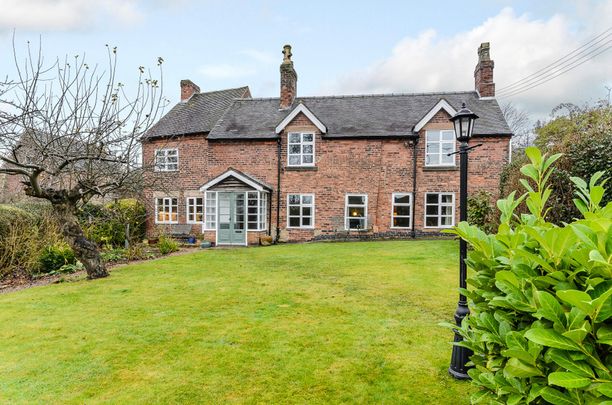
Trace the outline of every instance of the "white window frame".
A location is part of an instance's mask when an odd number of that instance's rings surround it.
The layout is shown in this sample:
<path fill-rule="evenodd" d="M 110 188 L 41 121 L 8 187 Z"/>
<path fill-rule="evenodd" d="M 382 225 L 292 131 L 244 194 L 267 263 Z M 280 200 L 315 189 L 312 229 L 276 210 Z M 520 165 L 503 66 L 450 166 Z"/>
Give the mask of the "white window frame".
<path fill-rule="evenodd" d="M 179 152 L 178 148 L 166 148 L 162 149 L 156 149 L 154 157 L 155 161 L 154 167 L 156 172 L 171 172 L 179 170 Z M 176 152 L 176 168 L 171 170 L 168 166 L 174 164 L 167 161 L 169 152 Z M 158 162 L 158 158 L 163 157 L 164 161 L 163 166 Z M 162 156 L 158 156 L 161 151 L 165 154 Z"/>
<path fill-rule="evenodd" d="M 454 130 L 428 130 L 425 135 L 426 139 L 425 146 L 425 167 L 451 167 L 456 166 L 456 159 L 455 155 L 452 155 L 453 161 L 452 163 L 442 163 L 442 157 L 447 154 L 442 152 L 442 144 L 452 143 L 453 148 L 451 153 L 456 152 L 456 141 L 455 137 Z M 431 141 L 431 143 L 437 143 L 439 147 L 439 152 L 434 154 L 435 153 L 428 153 L 427 146 L 430 143 L 429 136 L 434 133 L 438 133 L 440 137 L 440 141 Z M 438 155 L 440 163 L 436 164 L 432 164 L 427 162 L 428 155 Z M 452 134 L 452 141 L 442 141 L 442 133 L 446 132 Z"/>
<path fill-rule="evenodd" d="M 315 194 L 311 193 L 287 193 L 287 205 L 286 207 L 287 211 L 286 218 L 287 216 L 287 228 L 292 229 L 313 229 L 315 226 Z M 291 216 L 290 215 L 290 206 L 298 206 L 300 210 L 300 213 L 298 217 L 300 220 L 300 226 L 290 226 L 290 218 L 297 216 Z M 310 219 L 311 225 L 303 225 L 302 207 L 310 207 L 311 211 Z M 295 195 L 299 196 L 300 200 L 299 204 L 290 204 L 290 197 Z M 302 201 L 302 197 L 307 196 L 311 197 L 311 204 L 304 204 Z"/>
<path fill-rule="evenodd" d="M 368 229 L 368 194 L 362 193 L 350 193 L 345 195 L 345 209 L 344 222 L 345 230 L 349 231 L 353 230 L 354 231 L 362 231 Z M 353 217 L 349 216 L 349 197 L 356 197 L 354 196 L 361 197 L 365 197 L 365 201 L 363 205 L 359 205 L 351 204 L 351 206 L 364 206 L 364 217 Z M 355 228 L 349 228 L 349 219 L 355 219 L 357 218 L 364 218 L 364 227 L 359 229 Z"/>
<path fill-rule="evenodd" d="M 413 221 L 413 209 L 414 211 L 413 197 L 412 193 L 395 192 L 392 193 L 391 210 L 391 220 L 390 229 L 411 229 Z M 396 205 L 397 206 L 410 206 L 410 212 L 409 216 L 401 215 L 394 215 Z M 400 218 L 404 218 L 409 217 L 409 224 L 407 227 L 399 226 L 395 226 L 393 225 L 395 217 Z M 395 197 L 403 197 L 408 195 L 410 202 L 408 203 L 395 203 Z"/>
<path fill-rule="evenodd" d="M 439 229 L 446 228 L 451 228 L 455 226 L 455 217 L 456 213 L 455 209 L 455 193 L 451 192 L 426 192 L 424 195 L 424 220 L 423 224 L 424 228 L 435 228 Z M 437 220 L 438 226 L 427 226 L 427 217 L 435 217 L 432 215 L 427 215 L 427 209 L 428 205 L 434 205 L 427 203 L 427 195 L 438 195 L 438 204 L 437 202 L 438 209 Z M 441 214 L 441 206 L 451 206 L 452 210 L 452 221 L 450 225 L 440 225 L 442 217 L 447 217 L 442 215 Z M 440 203 L 441 195 L 452 195 L 452 203 Z"/>
<path fill-rule="evenodd" d="M 268 194 L 270 193 L 264 192 L 260 192 L 259 201 L 259 211 L 258 216 L 259 226 L 259 230 L 268 230 Z"/>
<path fill-rule="evenodd" d="M 204 205 L 205 207 L 205 198 L 202 194 L 202 196 L 192 197 L 186 197 L 186 223 L 191 224 L 200 224 L 204 222 L 205 214 Z M 196 215 L 198 214 L 197 209 L 199 205 L 201 208 L 202 221 L 196 221 Z M 201 204 L 197 204 L 197 199 L 201 199 Z"/>
<path fill-rule="evenodd" d="M 216 191 L 206 191 L 204 194 L 204 213 L 203 230 L 216 230 L 217 224 L 217 213 L 218 199 L 218 195 Z M 209 215 L 214 217 L 214 225 L 212 225 L 208 219 Z M 214 201 L 214 205 L 210 206 L 209 201 Z"/>
<path fill-rule="evenodd" d="M 177 197 L 155 197 L 155 224 L 175 224 L 179 223 L 178 206 L 179 206 Z M 176 221 L 172 221 L 171 219 L 167 221 L 166 220 L 160 221 L 159 218 L 159 208 L 170 207 L 169 215 L 170 219 L 175 212 L 176 214 Z M 159 200 L 163 200 L 161 207 L 159 206 Z M 177 200 L 175 205 L 172 204 L 172 200 Z M 169 200 L 169 203 L 166 202 Z M 175 207 L 175 210 L 172 208 Z M 164 209 L 164 213 L 166 212 Z"/>
<path fill-rule="evenodd" d="M 314 132 L 289 132 L 287 135 L 287 166 L 292 167 L 311 167 L 315 166 L 316 152 L 316 136 Z M 309 146 L 307 145 L 312 145 L 312 163 L 304 163 L 304 151 L 303 153 L 304 146 Z M 300 137 L 300 143 L 290 143 L 290 139 L 292 134 L 298 134 Z M 290 156 L 300 156 L 300 164 L 290 164 Z M 300 145 L 300 153 L 291 153 L 290 150 L 291 145 Z M 304 142 L 304 135 L 312 135 L 312 142 Z"/>

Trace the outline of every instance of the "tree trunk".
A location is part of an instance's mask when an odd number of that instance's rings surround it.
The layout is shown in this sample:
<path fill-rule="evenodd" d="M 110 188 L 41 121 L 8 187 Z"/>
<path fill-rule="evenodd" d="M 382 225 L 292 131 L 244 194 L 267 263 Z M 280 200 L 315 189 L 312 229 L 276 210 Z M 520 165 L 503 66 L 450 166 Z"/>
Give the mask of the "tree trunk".
<path fill-rule="evenodd" d="M 88 240 L 85 236 L 76 214 L 76 206 L 69 203 L 53 203 L 54 210 L 59 219 L 62 232 L 65 239 L 74 251 L 76 257 L 85 267 L 89 279 L 106 278 L 109 274 L 102 260 L 96 244 Z"/>

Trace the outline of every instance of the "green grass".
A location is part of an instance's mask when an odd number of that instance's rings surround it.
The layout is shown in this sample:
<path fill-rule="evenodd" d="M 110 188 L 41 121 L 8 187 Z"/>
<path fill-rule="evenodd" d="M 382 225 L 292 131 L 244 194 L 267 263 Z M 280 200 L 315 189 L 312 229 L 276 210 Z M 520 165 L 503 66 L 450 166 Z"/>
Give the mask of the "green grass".
<path fill-rule="evenodd" d="M 452 319 L 457 299 L 457 243 L 446 241 L 421 241 L 312 244 L 206 251 L 128 266 L 114 271 L 109 279 L 51 285 L 0 295 L 0 403 L 343 403 L 469 403 L 470 383 L 455 381 L 447 375 L 452 333 L 436 324 Z"/>

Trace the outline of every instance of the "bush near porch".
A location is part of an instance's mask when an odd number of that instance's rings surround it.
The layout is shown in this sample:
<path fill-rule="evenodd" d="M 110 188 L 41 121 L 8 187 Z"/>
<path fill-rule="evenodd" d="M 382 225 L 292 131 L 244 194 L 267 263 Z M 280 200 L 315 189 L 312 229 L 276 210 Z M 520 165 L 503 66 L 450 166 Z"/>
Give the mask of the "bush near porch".
<path fill-rule="evenodd" d="M 204 251 L 118 268 L 109 279 L 53 285 L 0 295 L 0 382 L 2 402 L 19 403 L 249 403 L 467 403 L 473 390 L 468 383 L 454 381 L 447 373 L 451 351 L 452 333 L 436 324 L 452 318 L 457 302 L 457 242 L 449 240 L 419 241 L 324 243 Z"/>

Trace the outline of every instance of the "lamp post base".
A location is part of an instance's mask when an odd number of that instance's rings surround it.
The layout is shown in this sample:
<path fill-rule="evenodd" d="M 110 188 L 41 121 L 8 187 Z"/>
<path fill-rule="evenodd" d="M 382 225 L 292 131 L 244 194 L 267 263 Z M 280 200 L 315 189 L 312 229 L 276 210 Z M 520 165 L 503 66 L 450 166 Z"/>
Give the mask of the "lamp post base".
<path fill-rule="evenodd" d="M 464 347 L 454 345 L 452 350 L 451 363 L 450 367 L 448 368 L 448 372 L 456 379 L 460 380 L 464 380 L 471 379 L 467 373 L 468 369 L 465 364 L 469 361 L 469 357 L 474 353 L 471 350 Z M 458 336 L 456 332 L 454 341 L 457 342 L 462 340 L 461 336 Z"/>
<path fill-rule="evenodd" d="M 470 367 L 465 366 L 469 362 L 469 357 L 473 355 L 472 350 L 461 346 L 453 345 L 453 347 L 450 366 L 448 370 L 453 377 L 460 380 L 471 379 L 467 373 Z M 460 327 L 464 318 L 470 313 L 465 297 L 461 295 L 456 312 L 454 316 L 457 326 Z M 455 328 L 454 333 L 454 342 L 460 342 L 464 339 Z"/>

